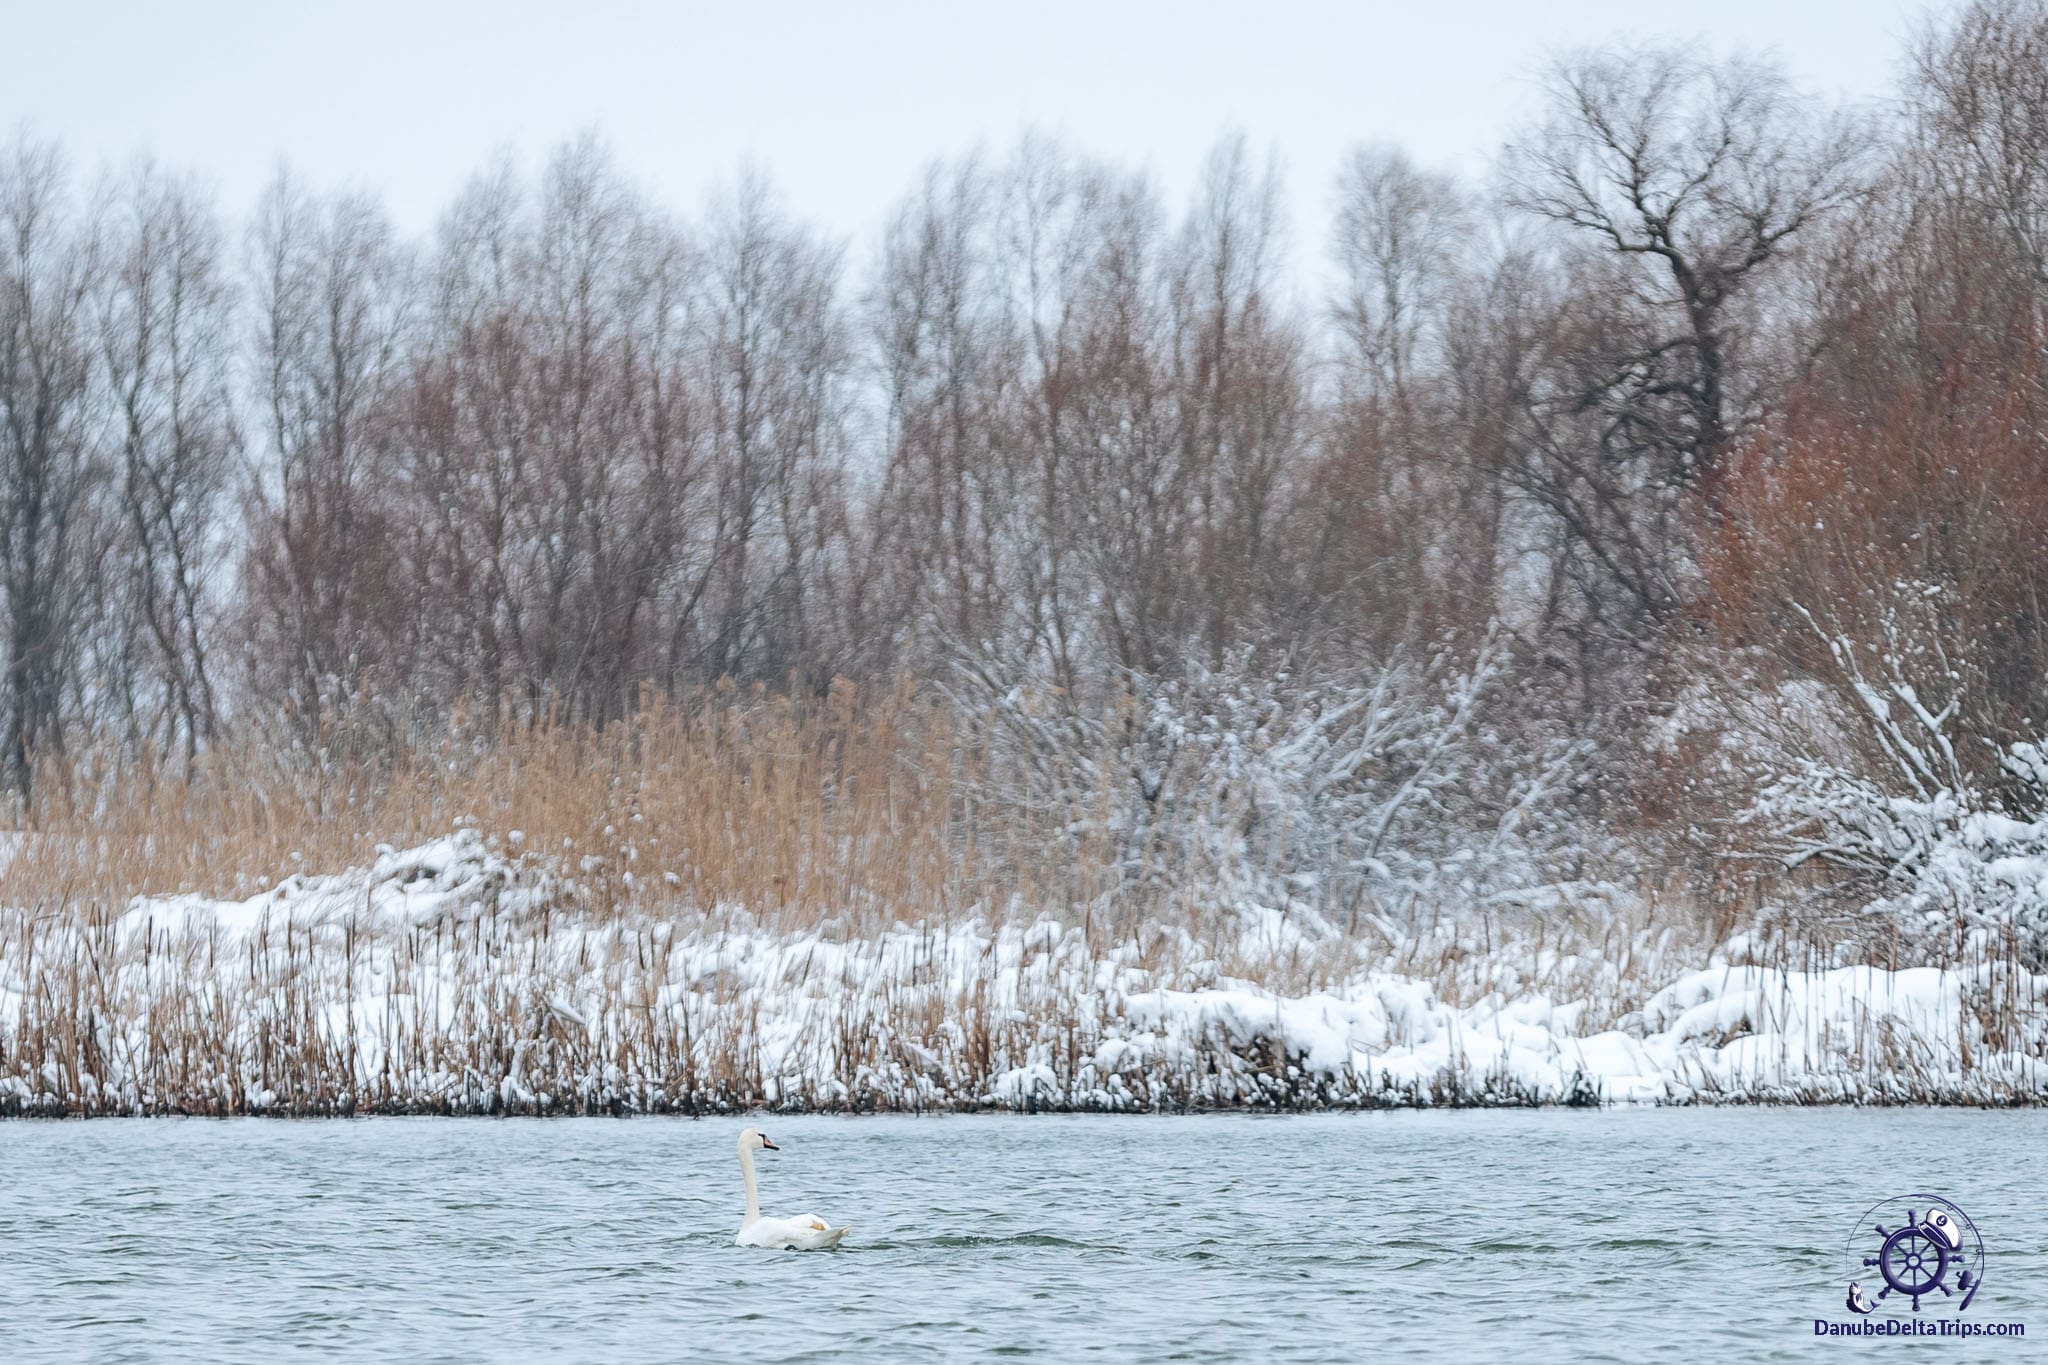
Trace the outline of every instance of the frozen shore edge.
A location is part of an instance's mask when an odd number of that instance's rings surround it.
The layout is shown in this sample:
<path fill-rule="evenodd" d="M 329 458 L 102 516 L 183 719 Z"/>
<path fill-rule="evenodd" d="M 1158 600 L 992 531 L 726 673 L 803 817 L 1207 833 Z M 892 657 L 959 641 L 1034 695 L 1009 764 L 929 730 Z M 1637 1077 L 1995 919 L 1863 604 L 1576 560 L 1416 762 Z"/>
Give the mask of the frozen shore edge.
<path fill-rule="evenodd" d="M 1056 923 L 907 925 L 855 940 L 765 933 L 730 912 L 697 926 L 599 923 L 575 910 L 556 879 L 505 861 L 470 833 L 382 856 L 370 869 L 290 881 L 246 901 L 143 897 L 98 925 L 13 917 L 0 941 L 0 1115 L 712 1114 L 757 1109 L 817 1112 L 1153 1112 L 1724 1103 L 2026 1105 L 2048 1102 L 2048 976 L 1997 962 L 1960 970 L 1850 966 L 1805 972 L 1726 961 L 1676 974 L 1628 1015 L 1588 1028 L 1589 1003 L 1498 991 L 1452 1005 L 1424 980 L 1361 968 L 1325 991 L 1277 993 L 1241 969 L 1229 976 L 1192 940 L 1170 955 Z M 1232 963 L 1311 950 L 1284 921 L 1252 918 Z"/>

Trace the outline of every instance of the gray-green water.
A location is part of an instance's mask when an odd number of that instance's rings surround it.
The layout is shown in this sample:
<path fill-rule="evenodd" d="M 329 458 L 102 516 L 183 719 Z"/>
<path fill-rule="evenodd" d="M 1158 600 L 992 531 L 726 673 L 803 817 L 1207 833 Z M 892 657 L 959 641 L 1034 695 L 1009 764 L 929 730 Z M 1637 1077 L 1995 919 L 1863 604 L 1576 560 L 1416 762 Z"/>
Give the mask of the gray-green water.
<path fill-rule="evenodd" d="M 1578 1360 L 1840 1358 L 1869 1344 L 1813 1338 L 1814 1318 L 1843 1319 L 1845 1243 L 1860 1213 L 1884 1196 L 1932 1189 L 1971 1213 L 1990 1253 L 1984 1287 L 1966 1318 L 2048 1328 L 2048 1113 L 1831 1109 L 1148 1118 L 764 1118 L 756 1121 L 786 1150 L 761 1156 L 766 1213 L 814 1212 L 856 1227 L 842 1252 L 764 1253 L 730 1246 L 742 1202 L 733 1145 L 741 1120 L 0 1123 L 0 1357 L 34 1360 L 517 1359 L 886 1360 Z M 1943 1359 L 2028 1358 L 2039 1339 L 1942 1344 Z"/>

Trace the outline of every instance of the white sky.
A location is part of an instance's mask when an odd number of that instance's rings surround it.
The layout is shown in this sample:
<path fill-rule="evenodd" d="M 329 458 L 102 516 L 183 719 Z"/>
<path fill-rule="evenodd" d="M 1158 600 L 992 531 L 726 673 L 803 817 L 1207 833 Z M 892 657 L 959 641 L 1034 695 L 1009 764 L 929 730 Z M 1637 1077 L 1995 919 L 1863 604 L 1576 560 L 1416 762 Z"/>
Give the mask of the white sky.
<path fill-rule="evenodd" d="M 1027 127 L 1056 132 L 1089 151 L 1151 166 L 1177 200 L 1217 134 L 1234 126 L 1284 158 L 1298 248 L 1320 254 L 1329 184 L 1345 147 L 1364 140 L 1395 141 L 1428 165 L 1479 171 L 1531 99 L 1531 75 L 1550 52 L 1627 36 L 1776 52 L 1798 79 L 1824 94 L 1873 99 L 1890 89 L 1903 39 L 1928 7 L 1908 0 L 1715 0 L 1695 6 L 1628 0 L 1356 0 L 1352 3 L 1051 2 L 638 4 L 537 0 L 344 4 L 0 1 L 0 135 L 21 123 L 62 141 L 86 169 L 144 152 L 213 178 L 231 212 L 246 211 L 281 157 L 318 184 L 378 189 L 402 230 L 425 231 L 470 173 L 507 147 L 529 166 L 560 140 L 595 127 L 627 173 L 659 197 L 690 212 L 747 158 L 767 168 L 791 208 L 861 245 L 872 240 L 886 211 L 932 157 L 982 145 L 1003 150 Z"/>

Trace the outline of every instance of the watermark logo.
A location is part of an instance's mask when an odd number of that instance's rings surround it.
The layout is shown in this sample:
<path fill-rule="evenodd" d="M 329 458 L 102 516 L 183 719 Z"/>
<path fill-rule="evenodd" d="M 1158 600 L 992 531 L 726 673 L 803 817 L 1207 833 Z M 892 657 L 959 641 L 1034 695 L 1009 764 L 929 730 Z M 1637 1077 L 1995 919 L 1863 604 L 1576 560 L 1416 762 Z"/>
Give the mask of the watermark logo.
<path fill-rule="evenodd" d="M 1967 1311 L 1983 1281 L 1985 1256 L 1981 1236 L 1965 1212 L 1951 1201 L 1923 1193 L 1886 1200 L 1871 1208 L 1848 1240 L 1851 1260 L 1860 1275 L 1850 1282 L 1847 1307 L 1859 1314 L 1870 1314 L 1880 1305 L 1898 1306 L 1907 1303 L 1915 1314 L 1938 1296 L 1953 1300 L 1956 1313 Z M 1874 1288 L 1875 1302 L 1865 1291 Z"/>
<path fill-rule="evenodd" d="M 1985 1282 L 1986 1258 L 1983 1240 L 1973 1220 L 1952 1200 L 1923 1193 L 1885 1199 L 1867 1211 L 1852 1229 L 1845 1248 L 1846 1320 L 1814 1319 L 1814 1335 L 1849 1336 L 2024 1336 L 2024 1324 L 1963 1319 Z"/>

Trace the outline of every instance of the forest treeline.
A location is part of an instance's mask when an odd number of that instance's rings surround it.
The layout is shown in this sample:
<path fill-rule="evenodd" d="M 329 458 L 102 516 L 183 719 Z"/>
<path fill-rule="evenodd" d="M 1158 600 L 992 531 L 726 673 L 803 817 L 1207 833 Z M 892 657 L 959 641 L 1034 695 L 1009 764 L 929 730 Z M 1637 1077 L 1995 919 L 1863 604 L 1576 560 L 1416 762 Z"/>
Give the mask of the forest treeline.
<path fill-rule="evenodd" d="M 0 153 L 0 776 L 27 816 L 78 757 L 200 772 L 210 751 L 248 745 L 316 769 L 542 725 L 604 727 L 728 684 L 812 698 L 907 680 L 998 757 L 1008 796 L 1041 812 L 1072 799 L 1155 857 L 1256 869 L 1246 894 L 1386 907 L 1469 858 L 1584 878 L 1597 829 L 1688 859 L 1739 850 L 1828 867 L 1865 889 L 1901 871 L 1881 813 L 1895 797 L 2038 819 L 2046 798 L 2048 579 L 2048 4 L 1979 0 L 1932 22 L 1910 42 L 1895 97 L 1874 108 L 1831 108 L 1760 59 L 1616 46 L 1559 60 L 1489 177 L 1462 181 L 1365 144 L 1337 172 L 1328 225 L 1284 223 L 1277 170 L 1238 137 L 1217 144 L 1188 203 L 1167 205 L 1148 176 L 1044 139 L 933 164 L 870 244 L 798 220 L 750 173 L 689 219 L 647 199 L 593 138 L 562 147 L 535 176 L 495 165 L 461 188 L 424 240 L 403 239 L 375 199 L 279 177 L 247 217 L 227 213 L 197 178 L 152 164 L 90 180 L 29 134 Z M 1305 269 L 1286 243 L 1322 239 L 1328 268 Z"/>

